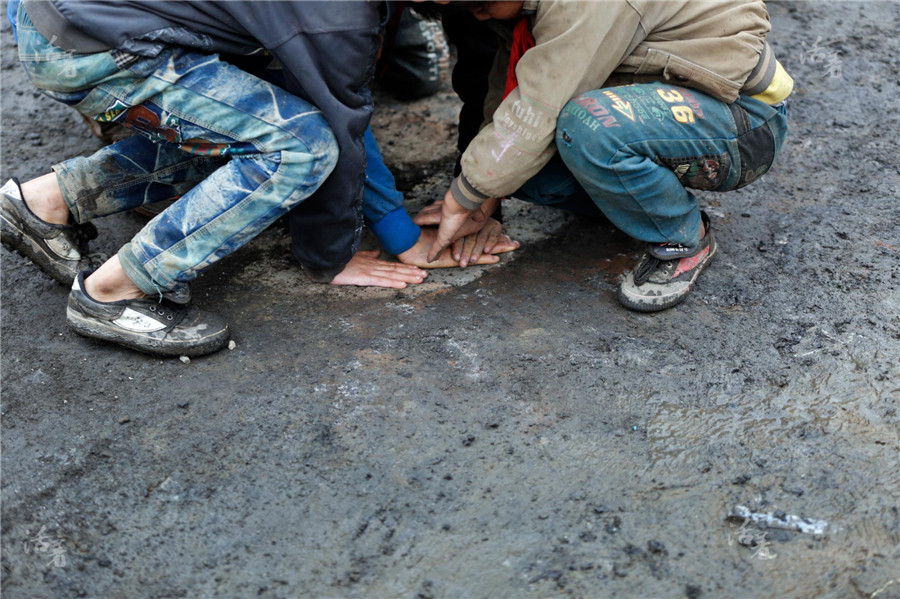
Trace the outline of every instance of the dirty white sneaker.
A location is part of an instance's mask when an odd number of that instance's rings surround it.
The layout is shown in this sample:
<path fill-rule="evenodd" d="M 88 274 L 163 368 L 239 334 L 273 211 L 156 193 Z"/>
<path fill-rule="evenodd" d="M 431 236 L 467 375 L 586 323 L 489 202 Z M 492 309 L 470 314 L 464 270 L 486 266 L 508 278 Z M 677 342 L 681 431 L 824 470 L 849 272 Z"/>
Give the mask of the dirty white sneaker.
<path fill-rule="evenodd" d="M 48 223 L 38 218 L 25 203 L 17 180 L 11 179 L 0 188 L 0 239 L 7 248 L 18 252 L 33 261 L 39 268 L 64 285 L 71 285 L 79 271 L 93 268 L 95 258 L 87 256 L 87 240 L 96 238 L 97 233 L 93 225 L 60 225 Z"/>
<path fill-rule="evenodd" d="M 75 280 L 68 299 L 67 314 L 67 323 L 75 332 L 84 336 L 116 343 L 145 353 L 170 356 L 200 356 L 220 350 L 227 344 L 230 334 L 228 325 L 220 317 L 193 307 L 184 293 L 164 294 L 162 298 L 155 297 L 109 302 L 99 302 L 88 295 L 84 289 L 84 278 L 91 273 L 81 272 Z"/>

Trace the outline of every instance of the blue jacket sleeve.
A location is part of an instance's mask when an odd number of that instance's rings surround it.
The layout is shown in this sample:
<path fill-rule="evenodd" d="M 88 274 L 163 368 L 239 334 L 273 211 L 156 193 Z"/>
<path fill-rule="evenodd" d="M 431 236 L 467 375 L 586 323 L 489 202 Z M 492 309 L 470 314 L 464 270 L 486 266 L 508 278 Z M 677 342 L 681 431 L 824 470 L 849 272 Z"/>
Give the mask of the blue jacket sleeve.
<path fill-rule="evenodd" d="M 364 136 L 367 163 L 365 187 L 363 193 L 363 216 L 383 248 L 392 254 L 397 255 L 411 248 L 418 240 L 421 230 L 411 219 L 405 208 L 403 194 L 396 189 L 394 178 L 385 164 L 370 127 Z"/>

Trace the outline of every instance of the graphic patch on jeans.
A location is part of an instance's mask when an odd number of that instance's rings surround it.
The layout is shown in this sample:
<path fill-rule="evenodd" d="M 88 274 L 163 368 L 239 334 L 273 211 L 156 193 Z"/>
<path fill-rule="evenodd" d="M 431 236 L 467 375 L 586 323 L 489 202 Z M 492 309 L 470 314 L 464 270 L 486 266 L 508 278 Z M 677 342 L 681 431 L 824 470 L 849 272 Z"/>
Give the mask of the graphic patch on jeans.
<path fill-rule="evenodd" d="M 668 168 L 676 175 L 683 186 L 693 189 L 704 190 L 714 190 L 720 187 L 727 178 L 731 168 L 731 158 L 727 152 L 716 155 L 706 155 L 690 157 L 669 157 L 657 156 L 655 162 L 660 165 Z"/>
<path fill-rule="evenodd" d="M 150 104 L 141 104 L 128 109 L 123 122 L 127 126 L 155 142 L 167 142 L 181 143 L 180 122 L 176 116 Z"/>
<path fill-rule="evenodd" d="M 219 143 L 211 142 L 205 140 L 192 138 L 185 141 L 179 146 L 181 150 L 194 154 L 215 157 L 243 156 L 260 152 L 257 148 L 248 142 Z"/>
<path fill-rule="evenodd" d="M 129 106 L 117 99 L 108 107 L 107 107 L 103 113 L 95 117 L 95 120 L 99 122 L 114 122 L 128 110 Z"/>
<path fill-rule="evenodd" d="M 573 117 L 579 120 L 593 131 L 597 131 L 601 125 L 607 128 L 621 126 L 616 122 L 616 117 L 611 114 L 607 108 L 601 105 L 598 101 L 586 94 L 582 94 L 569 102 L 565 107 L 563 112 L 569 114 Z"/>
<path fill-rule="evenodd" d="M 623 101 L 620 97 L 610 90 L 603 90 L 602 93 L 612 101 L 611 107 L 615 110 L 629 119 L 630 121 L 635 122 L 635 117 L 634 110 L 630 102 Z"/>

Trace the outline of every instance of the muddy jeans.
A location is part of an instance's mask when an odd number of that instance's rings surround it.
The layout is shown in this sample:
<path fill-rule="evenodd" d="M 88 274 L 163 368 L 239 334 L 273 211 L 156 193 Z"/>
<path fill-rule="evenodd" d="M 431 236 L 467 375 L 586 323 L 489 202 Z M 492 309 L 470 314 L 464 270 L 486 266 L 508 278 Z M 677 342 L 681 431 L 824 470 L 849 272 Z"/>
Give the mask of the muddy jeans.
<path fill-rule="evenodd" d="M 513 195 L 520 199 L 586 213 L 601 211 L 613 224 L 637 240 L 695 245 L 699 241 L 700 215 L 697 199 L 687 188 L 712 191 L 727 191 L 748 185 L 767 171 L 779 153 L 788 130 L 785 105 L 774 107 L 743 95 L 731 106 L 697 90 L 656 83 L 592 90 L 576 97 L 565 106 L 558 120 L 556 143 L 560 154 Z"/>
<path fill-rule="evenodd" d="M 36 30 L 22 7 L 18 12 L 19 57 L 31 81 L 45 94 L 70 106 L 96 121 L 121 123 L 140 134 L 99 150 L 93 156 L 74 158 L 54 167 L 64 197 L 76 221 L 80 223 L 163 199 L 182 197 L 150 222 L 118 253 L 125 272 L 145 294 L 173 289 L 196 277 L 200 271 L 243 245 L 315 191 L 333 170 L 338 154 L 337 141 L 316 107 L 213 56 L 170 46 L 152 59 L 115 51 L 76 55 L 53 46 Z"/>

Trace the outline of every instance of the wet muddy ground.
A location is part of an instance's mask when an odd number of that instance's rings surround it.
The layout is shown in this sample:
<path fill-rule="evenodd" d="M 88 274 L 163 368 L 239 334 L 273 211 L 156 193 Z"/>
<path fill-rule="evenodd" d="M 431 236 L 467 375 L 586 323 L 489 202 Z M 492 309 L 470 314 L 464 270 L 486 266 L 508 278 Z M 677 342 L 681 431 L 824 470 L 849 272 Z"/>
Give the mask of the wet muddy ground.
<path fill-rule="evenodd" d="M 65 291 L 16 254 L 2 250 L 2 592 L 8 598 L 261 597 L 900 597 L 900 162 L 896 137 L 900 128 L 900 5 L 890 2 L 771 3 L 773 46 L 798 83 L 791 104 L 792 135 L 779 165 L 761 181 L 737 193 L 702 196 L 714 218 L 721 250 L 685 305 L 653 316 L 625 312 L 615 301 L 616 282 L 638 247 L 605 223 L 516 204 L 506 224 L 525 246 L 498 266 L 435 274 L 422 286 L 402 291 L 333 288 L 309 283 L 289 257 L 287 235 L 277 226 L 197 281 L 198 302 L 227 316 L 233 324 L 236 349 L 189 362 L 156 359 L 78 338 L 64 327 Z M 7 27 L 2 40 L 2 178 L 39 176 L 58 160 L 99 147 L 73 113 L 31 92 L 16 63 Z M 382 97 L 375 130 L 414 208 L 443 194 L 452 160 L 454 100 L 448 92 L 424 102 L 400 105 Z M 131 214 L 103 219 L 97 249 L 112 252 L 141 226 L 143 217 Z M 731 514 L 740 506 L 785 524 L 792 515 L 826 522 L 822 535 L 762 526 Z"/>

